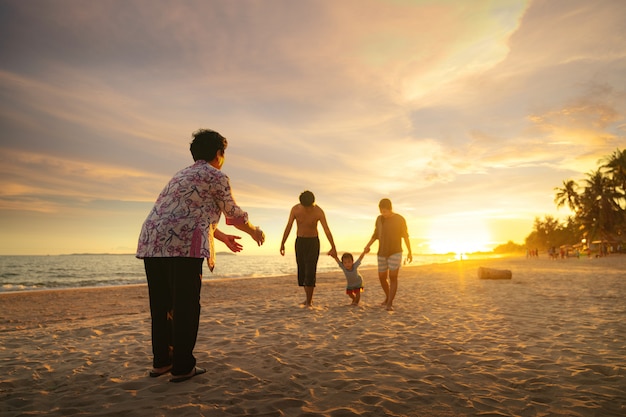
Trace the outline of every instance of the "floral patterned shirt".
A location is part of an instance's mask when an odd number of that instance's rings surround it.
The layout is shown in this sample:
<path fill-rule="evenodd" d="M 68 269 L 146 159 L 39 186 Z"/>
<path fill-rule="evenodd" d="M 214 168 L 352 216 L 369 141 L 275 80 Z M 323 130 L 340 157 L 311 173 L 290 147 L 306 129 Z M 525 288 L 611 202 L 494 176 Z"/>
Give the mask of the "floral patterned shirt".
<path fill-rule="evenodd" d="M 161 257 L 178 257 L 207 258 L 211 270 L 214 262 L 213 234 L 220 219 L 221 213 L 225 214 L 227 225 L 245 224 L 248 220 L 248 214 L 237 205 L 232 195 L 228 176 L 205 161 L 199 160 L 192 165 L 176 173 L 161 192 L 141 229 L 136 256 L 138 258 Z"/>

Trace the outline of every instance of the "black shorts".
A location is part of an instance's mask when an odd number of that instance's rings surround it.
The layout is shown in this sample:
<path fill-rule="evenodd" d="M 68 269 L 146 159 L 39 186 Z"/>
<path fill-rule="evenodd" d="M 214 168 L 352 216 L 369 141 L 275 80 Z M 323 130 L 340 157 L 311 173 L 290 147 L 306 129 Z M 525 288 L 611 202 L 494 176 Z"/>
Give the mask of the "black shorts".
<path fill-rule="evenodd" d="M 316 270 L 319 257 L 320 245 L 319 237 L 297 237 L 295 243 L 295 249 L 298 273 L 297 276 L 299 286 L 304 286 L 315 287 L 316 281 Z"/>

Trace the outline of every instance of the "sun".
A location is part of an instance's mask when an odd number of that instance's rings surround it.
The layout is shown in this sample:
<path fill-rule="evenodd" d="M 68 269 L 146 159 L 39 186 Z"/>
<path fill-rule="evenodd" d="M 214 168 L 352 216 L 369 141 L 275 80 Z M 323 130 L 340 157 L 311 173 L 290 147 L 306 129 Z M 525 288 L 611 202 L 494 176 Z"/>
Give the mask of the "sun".
<path fill-rule="evenodd" d="M 489 246 L 492 241 L 491 235 L 485 221 L 479 218 L 474 218 L 467 216 L 457 215 L 434 218 L 430 223 L 430 230 L 428 236 L 428 244 L 432 253 L 441 254 L 451 253 L 460 254 L 491 250 Z"/>

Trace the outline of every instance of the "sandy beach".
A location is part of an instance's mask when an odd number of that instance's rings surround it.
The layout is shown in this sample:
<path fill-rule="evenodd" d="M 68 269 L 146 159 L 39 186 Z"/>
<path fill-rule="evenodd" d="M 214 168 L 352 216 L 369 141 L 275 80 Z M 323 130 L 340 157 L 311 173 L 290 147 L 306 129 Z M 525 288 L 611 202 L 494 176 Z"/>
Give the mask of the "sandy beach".
<path fill-rule="evenodd" d="M 554 260 L 511 257 L 402 268 L 394 312 L 388 312 L 378 306 L 383 297 L 375 270 L 363 270 L 365 285 L 361 307 L 350 307 L 341 271 L 320 275 L 312 309 L 301 308 L 303 293 L 294 276 L 207 281 L 203 283 L 201 323 L 196 350 L 197 363 L 209 371 L 181 384 L 170 384 L 167 376 L 148 378 L 151 363 L 150 324 L 146 285 L 123 287 L 0 294 L 0 415 L 7 417 L 42 415 L 51 416 L 333 416 L 626 416 L 626 255 L 615 255 L 604 258 Z M 483 280 L 476 277 L 479 266 L 512 270 L 512 280 Z"/>

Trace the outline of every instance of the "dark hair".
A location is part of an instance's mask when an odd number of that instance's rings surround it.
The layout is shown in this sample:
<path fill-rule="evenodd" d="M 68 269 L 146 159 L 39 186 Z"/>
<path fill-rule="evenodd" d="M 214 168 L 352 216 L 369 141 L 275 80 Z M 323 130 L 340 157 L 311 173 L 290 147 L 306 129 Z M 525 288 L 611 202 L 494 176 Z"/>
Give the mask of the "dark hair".
<path fill-rule="evenodd" d="M 392 210 L 392 205 L 391 200 L 388 199 L 388 198 L 384 198 L 380 200 L 379 205 L 379 209 L 385 209 Z"/>
<path fill-rule="evenodd" d="M 307 190 L 301 193 L 299 199 L 301 204 L 306 207 L 311 206 L 315 202 L 315 198 L 313 193 L 312 192 Z"/>
<path fill-rule="evenodd" d="M 194 161 L 203 160 L 209 162 L 215 159 L 218 151 L 225 151 L 228 143 L 226 138 L 217 132 L 209 129 L 199 129 L 192 134 L 193 139 L 190 145 L 190 150 L 192 154 Z"/>
<path fill-rule="evenodd" d="M 355 260 L 353 259 L 353 255 L 350 253 L 344 253 L 341 258 L 342 262 L 343 261 L 346 259 L 350 259 L 351 261 Z"/>

